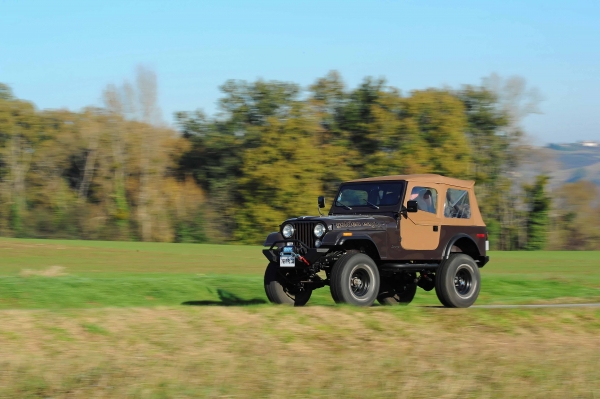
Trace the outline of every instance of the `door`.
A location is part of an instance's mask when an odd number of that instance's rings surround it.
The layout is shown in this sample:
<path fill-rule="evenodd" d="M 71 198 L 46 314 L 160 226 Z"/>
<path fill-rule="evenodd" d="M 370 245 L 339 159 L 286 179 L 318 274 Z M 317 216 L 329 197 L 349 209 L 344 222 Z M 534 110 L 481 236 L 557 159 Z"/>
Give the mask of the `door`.
<path fill-rule="evenodd" d="M 407 188 L 407 193 L 404 203 L 404 207 L 409 200 L 416 200 L 419 206 L 418 212 L 406 213 L 407 217 L 401 216 L 400 235 L 401 233 L 401 245 L 403 249 L 410 250 L 434 250 L 438 247 L 440 238 L 441 221 L 439 216 L 440 212 L 440 198 L 439 196 L 440 188 L 435 185 L 423 186 L 410 182 Z"/>

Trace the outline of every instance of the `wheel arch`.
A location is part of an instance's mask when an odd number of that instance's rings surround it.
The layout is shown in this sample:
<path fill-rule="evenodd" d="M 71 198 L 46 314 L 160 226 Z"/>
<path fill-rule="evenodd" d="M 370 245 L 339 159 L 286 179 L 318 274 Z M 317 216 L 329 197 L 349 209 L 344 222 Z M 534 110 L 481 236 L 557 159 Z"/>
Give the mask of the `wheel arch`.
<path fill-rule="evenodd" d="M 377 246 L 372 239 L 368 236 L 353 236 L 351 237 L 344 237 L 339 240 L 336 245 L 346 250 L 362 250 L 376 262 L 382 260 Z"/>
<path fill-rule="evenodd" d="M 466 234 L 462 233 L 453 237 L 447 244 L 443 254 L 443 259 L 448 259 L 452 253 L 463 253 L 470 256 L 474 259 L 478 259 L 481 255 L 478 247 L 476 243 L 473 238 Z"/>

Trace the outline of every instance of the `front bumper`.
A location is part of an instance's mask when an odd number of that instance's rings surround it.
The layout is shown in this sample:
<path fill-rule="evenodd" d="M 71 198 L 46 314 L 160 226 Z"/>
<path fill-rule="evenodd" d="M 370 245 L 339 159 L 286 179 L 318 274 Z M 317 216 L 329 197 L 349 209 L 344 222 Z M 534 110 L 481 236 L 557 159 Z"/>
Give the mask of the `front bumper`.
<path fill-rule="evenodd" d="M 279 256 L 284 246 L 290 246 L 286 244 L 292 243 L 294 248 L 294 252 L 298 253 L 304 257 L 309 263 L 311 265 L 313 264 L 326 254 L 330 250 L 327 248 L 310 248 L 300 241 L 293 239 L 283 239 L 270 242 L 271 245 L 269 249 L 263 249 L 264 256 L 271 262 L 279 262 Z M 296 262 L 296 267 L 305 267 L 308 266 L 300 262 Z"/>

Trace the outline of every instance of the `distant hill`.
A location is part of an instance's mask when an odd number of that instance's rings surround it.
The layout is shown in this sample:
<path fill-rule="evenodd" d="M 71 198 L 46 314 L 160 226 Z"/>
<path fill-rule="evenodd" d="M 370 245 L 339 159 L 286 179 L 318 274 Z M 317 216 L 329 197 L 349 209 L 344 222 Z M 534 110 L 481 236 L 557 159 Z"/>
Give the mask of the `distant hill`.
<path fill-rule="evenodd" d="M 586 142 L 563 144 L 551 144 L 546 147 L 532 152 L 522 171 L 524 175 L 536 174 L 546 172 L 552 177 L 552 186 L 557 186 L 569 182 L 576 182 L 580 180 L 586 180 L 591 181 L 600 186 L 600 143 L 591 141 Z"/>
<path fill-rule="evenodd" d="M 583 179 L 592 181 L 600 186 L 600 144 L 593 142 L 586 142 L 585 145 L 581 143 L 562 145 L 553 144 L 547 147 L 555 152 L 556 158 L 562 167 L 556 172 L 556 178 L 568 182 L 575 182 Z"/>

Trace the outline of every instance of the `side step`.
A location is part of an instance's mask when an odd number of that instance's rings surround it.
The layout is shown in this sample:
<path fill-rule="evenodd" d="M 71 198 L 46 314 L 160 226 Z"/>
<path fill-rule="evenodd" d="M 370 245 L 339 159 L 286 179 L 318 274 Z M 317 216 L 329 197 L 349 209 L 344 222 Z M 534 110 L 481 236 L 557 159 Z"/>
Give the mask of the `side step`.
<path fill-rule="evenodd" d="M 383 270 L 404 271 L 410 271 L 431 270 L 435 270 L 441 265 L 438 263 L 424 263 L 420 264 L 416 263 L 384 263 L 379 265 L 379 268 Z"/>

